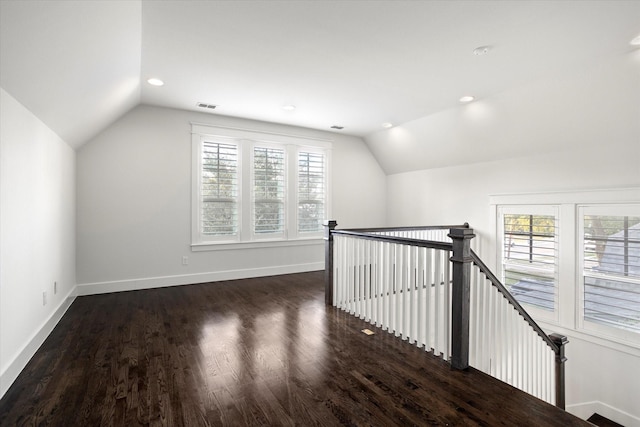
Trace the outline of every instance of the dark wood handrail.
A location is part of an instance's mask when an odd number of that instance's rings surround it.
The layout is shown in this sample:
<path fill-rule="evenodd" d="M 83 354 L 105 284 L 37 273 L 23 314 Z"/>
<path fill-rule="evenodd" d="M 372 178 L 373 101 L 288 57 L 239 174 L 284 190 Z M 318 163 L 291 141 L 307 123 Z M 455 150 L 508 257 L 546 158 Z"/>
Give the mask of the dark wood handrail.
<path fill-rule="evenodd" d="M 473 262 L 498 290 L 528 323 L 556 354 L 559 354 L 559 349 L 551 339 L 533 319 L 513 296 L 504 286 L 500 281 L 490 270 L 472 249 L 471 255 Z"/>
<path fill-rule="evenodd" d="M 365 232 L 374 232 L 397 231 L 426 230 L 445 230 L 453 228 L 469 228 L 469 223 L 465 223 L 461 225 L 447 225 L 425 226 L 413 226 L 393 227 L 371 228 L 363 228 L 347 229 L 343 231 L 351 231 L 364 233 Z"/>

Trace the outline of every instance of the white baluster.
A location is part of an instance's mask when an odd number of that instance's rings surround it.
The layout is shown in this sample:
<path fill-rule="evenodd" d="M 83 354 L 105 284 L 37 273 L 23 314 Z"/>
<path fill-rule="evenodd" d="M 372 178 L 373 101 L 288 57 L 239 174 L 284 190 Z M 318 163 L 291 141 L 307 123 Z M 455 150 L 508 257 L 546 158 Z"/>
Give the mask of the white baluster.
<path fill-rule="evenodd" d="M 384 254 L 385 247 L 386 243 L 382 242 L 377 245 L 377 266 L 378 274 L 376 298 L 377 298 L 377 313 L 376 326 L 381 327 L 384 321 L 384 287 L 386 270 L 386 266 Z"/>
<path fill-rule="evenodd" d="M 396 287 L 395 292 L 396 296 L 395 303 L 396 308 L 395 315 L 395 326 L 394 330 L 397 337 L 402 336 L 402 317 L 404 313 L 403 310 L 403 295 L 402 291 L 404 283 L 403 281 L 404 261 L 403 245 L 396 245 Z"/>
<path fill-rule="evenodd" d="M 357 315 L 356 311 L 357 297 L 357 239 L 353 238 L 355 239 L 351 239 L 351 245 L 350 252 L 351 256 L 350 259 L 349 292 L 350 290 L 349 299 L 349 312 L 352 314 Z"/>
<path fill-rule="evenodd" d="M 356 286 L 356 303 L 357 317 L 364 318 L 364 309 L 363 305 L 364 301 L 364 278 L 363 276 L 364 272 L 363 239 L 357 239 L 357 250 L 356 269 L 357 273 L 356 278 L 357 279 Z"/>
<path fill-rule="evenodd" d="M 434 305 L 433 316 L 434 314 L 433 331 L 434 331 L 433 338 L 433 349 L 435 354 L 439 355 L 441 350 L 440 339 L 440 334 L 442 311 L 442 293 L 439 279 L 442 273 L 440 270 L 440 254 L 438 251 L 434 251 L 433 258 L 433 274 L 432 278 L 434 286 L 433 301 Z"/>
<path fill-rule="evenodd" d="M 346 250 L 344 242 L 344 237 L 340 236 L 334 236 L 334 246 L 334 263 L 338 265 L 337 276 L 334 276 L 335 280 L 334 287 L 334 300 L 337 307 L 343 308 L 344 300 L 344 274 Z"/>
<path fill-rule="evenodd" d="M 390 310 L 389 331 L 395 334 L 397 330 L 397 323 L 396 319 L 397 307 L 397 298 L 398 276 L 397 278 L 398 270 L 398 255 L 397 253 L 398 249 L 396 244 L 392 244 L 392 249 L 391 256 L 393 267 L 392 276 L 392 280 L 390 288 Z"/>
<path fill-rule="evenodd" d="M 470 308 L 469 343 L 469 364 L 472 366 L 479 366 L 477 358 L 479 354 L 477 346 L 477 329 L 479 313 L 478 304 L 479 300 L 478 295 L 477 279 L 478 275 L 477 269 L 472 266 L 470 273 Z"/>
<path fill-rule="evenodd" d="M 442 278 L 444 298 L 443 321 L 443 356 L 445 360 L 449 360 L 451 351 L 451 320 L 452 292 L 451 284 L 450 267 L 451 265 L 449 260 L 451 253 L 439 250 L 442 269 Z"/>
<path fill-rule="evenodd" d="M 410 256 L 410 271 L 409 269 L 410 276 L 409 285 L 410 289 L 409 296 L 410 294 L 409 326 L 408 336 L 411 343 L 416 343 L 417 333 L 417 291 L 417 256 L 418 248 L 414 246 L 409 246 Z"/>
<path fill-rule="evenodd" d="M 416 284 L 418 288 L 417 299 L 418 304 L 417 307 L 417 346 L 424 346 L 426 342 L 425 334 L 426 320 L 426 310 L 425 301 L 426 297 L 425 292 L 425 261 L 427 249 L 422 247 L 418 249 L 417 258 L 418 256 L 417 265 L 417 277 Z"/>
<path fill-rule="evenodd" d="M 401 335 L 403 340 L 407 340 L 409 332 L 408 322 L 409 312 L 410 296 L 409 289 L 410 278 L 409 274 L 410 266 L 409 245 L 402 245 L 402 258 L 403 262 L 402 275 L 402 300 L 401 307 L 402 305 L 401 324 Z"/>
<path fill-rule="evenodd" d="M 383 284 L 383 324 L 385 330 L 389 331 L 390 319 L 390 288 L 392 281 L 392 271 L 391 248 L 391 243 L 384 243 L 384 256 L 385 274 Z"/>
<path fill-rule="evenodd" d="M 432 317 L 434 312 L 433 305 L 433 285 L 432 287 L 433 280 L 432 276 L 433 272 L 432 264 L 433 260 L 433 249 L 427 248 L 425 256 L 425 305 L 426 309 L 425 318 L 425 350 L 430 351 L 434 348 L 433 339 L 434 334 L 433 329 L 434 322 L 433 322 Z"/>
<path fill-rule="evenodd" d="M 378 319 L 378 309 L 377 301 L 379 277 L 378 264 L 378 256 L 379 252 L 378 250 L 380 243 L 376 241 L 370 241 L 371 267 L 371 290 L 370 299 L 371 321 L 372 325 L 377 325 Z"/>

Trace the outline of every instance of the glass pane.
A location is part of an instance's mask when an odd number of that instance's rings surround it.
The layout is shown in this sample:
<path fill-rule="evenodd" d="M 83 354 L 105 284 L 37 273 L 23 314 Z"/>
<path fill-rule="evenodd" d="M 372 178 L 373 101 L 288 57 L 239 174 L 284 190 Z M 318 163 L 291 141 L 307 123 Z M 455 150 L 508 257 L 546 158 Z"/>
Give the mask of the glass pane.
<path fill-rule="evenodd" d="M 315 153 L 308 153 L 300 152 L 298 162 L 298 232 L 312 232 L 321 231 L 325 213 L 325 158 L 323 154 Z"/>
<path fill-rule="evenodd" d="M 204 142 L 202 146 L 202 154 L 201 186 L 200 191 L 202 200 L 201 221 L 201 232 L 206 235 L 216 236 L 233 235 L 237 234 L 238 213 L 237 208 L 238 185 L 237 162 L 237 147 L 233 145 L 211 142 Z"/>
<path fill-rule="evenodd" d="M 503 281 L 509 290 L 519 302 L 536 306 L 551 311 L 555 310 L 555 277 L 557 253 L 557 229 L 555 217 L 552 215 L 504 214 Z"/>
<path fill-rule="evenodd" d="M 609 275 L 636 278 L 640 279 L 640 217 L 622 216 L 609 216 L 587 215 L 584 218 L 584 266 L 586 271 Z"/>
<path fill-rule="evenodd" d="M 259 234 L 280 233 L 284 231 L 285 178 L 285 153 L 283 149 L 279 149 L 260 147 L 254 147 L 254 168 L 253 172 L 254 178 L 253 194 L 254 200 L 254 232 Z"/>
<path fill-rule="evenodd" d="M 607 279 L 590 277 L 585 277 L 584 302 L 584 315 L 585 319 L 603 324 L 607 324 L 621 328 L 640 332 L 640 284 L 616 281 Z"/>
<path fill-rule="evenodd" d="M 584 279 L 584 319 L 632 331 L 640 332 L 640 216 L 620 216 L 584 215 L 583 251 Z"/>

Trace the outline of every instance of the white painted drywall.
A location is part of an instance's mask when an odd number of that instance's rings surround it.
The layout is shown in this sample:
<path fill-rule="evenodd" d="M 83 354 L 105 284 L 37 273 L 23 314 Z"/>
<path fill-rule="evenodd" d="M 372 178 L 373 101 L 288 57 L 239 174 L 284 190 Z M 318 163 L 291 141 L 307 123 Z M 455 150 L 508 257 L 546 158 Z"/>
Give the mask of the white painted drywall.
<path fill-rule="evenodd" d="M 574 75 L 535 84 L 416 121 L 366 139 L 387 171 L 406 171 L 389 175 L 387 179 L 388 209 L 387 218 L 390 225 L 458 223 L 468 221 L 477 233 L 476 250 L 495 269 L 495 227 L 489 202 L 490 195 L 521 193 L 547 193 L 593 189 L 640 187 L 640 50 L 601 64 L 597 69 L 581 70 Z M 572 335 L 568 329 L 567 407 L 579 415 L 588 417 L 593 409 L 607 410 L 611 418 L 627 425 L 640 425 L 640 409 L 637 404 L 640 393 L 640 351 L 614 349 L 598 341 Z M 440 155 L 452 162 L 449 166 L 435 167 Z"/>
<path fill-rule="evenodd" d="M 75 284 L 75 151 L 2 88 L 0 90 L 0 396 L 2 396 L 70 304 Z M 47 292 L 47 304 L 43 306 L 43 292 Z M 54 282 L 57 282 L 57 293 L 54 295 Z"/>
<path fill-rule="evenodd" d="M 321 240 L 315 246 L 191 252 L 191 122 L 237 127 L 333 139 L 331 174 L 333 215 L 342 226 L 380 226 L 385 224 L 386 177 L 362 139 L 324 132 L 209 114 L 142 105 L 132 110 L 78 151 L 77 277 L 80 294 L 260 275 L 323 269 L 324 251 Z M 188 266 L 182 265 L 182 256 L 189 256 Z"/>
<path fill-rule="evenodd" d="M 632 143 L 631 137 L 640 128 L 640 48 L 600 63 L 598 67 L 578 70 L 573 73 L 538 82 L 487 98 L 480 97 L 477 101 L 422 118 L 367 136 L 366 142 L 388 175 L 412 171 L 524 157 L 542 153 L 552 160 L 552 153 L 563 151 L 579 152 L 591 148 L 624 146 Z"/>

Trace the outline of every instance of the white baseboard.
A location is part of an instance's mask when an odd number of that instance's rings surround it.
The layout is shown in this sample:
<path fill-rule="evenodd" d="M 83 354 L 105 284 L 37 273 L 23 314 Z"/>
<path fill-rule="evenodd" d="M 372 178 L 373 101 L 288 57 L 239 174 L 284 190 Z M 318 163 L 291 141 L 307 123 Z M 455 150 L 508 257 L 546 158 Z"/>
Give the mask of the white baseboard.
<path fill-rule="evenodd" d="M 0 398 L 2 398 L 36 352 L 53 330 L 76 298 L 76 288 L 74 287 L 44 323 L 38 328 L 18 354 L 9 364 L 5 370 L 0 375 Z"/>
<path fill-rule="evenodd" d="M 566 410 L 576 416 L 584 420 L 587 419 L 595 413 L 603 416 L 617 423 L 627 427 L 640 427 L 640 418 L 599 401 L 592 401 L 583 403 L 566 405 Z"/>
<path fill-rule="evenodd" d="M 252 269 L 230 270 L 225 271 L 190 274 L 114 281 L 79 284 L 77 286 L 79 296 L 154 288 L 229 280 L 297 273 L 324 270 L 325 266 L 324 262 L 310 263 L 258 268 Z"/>

